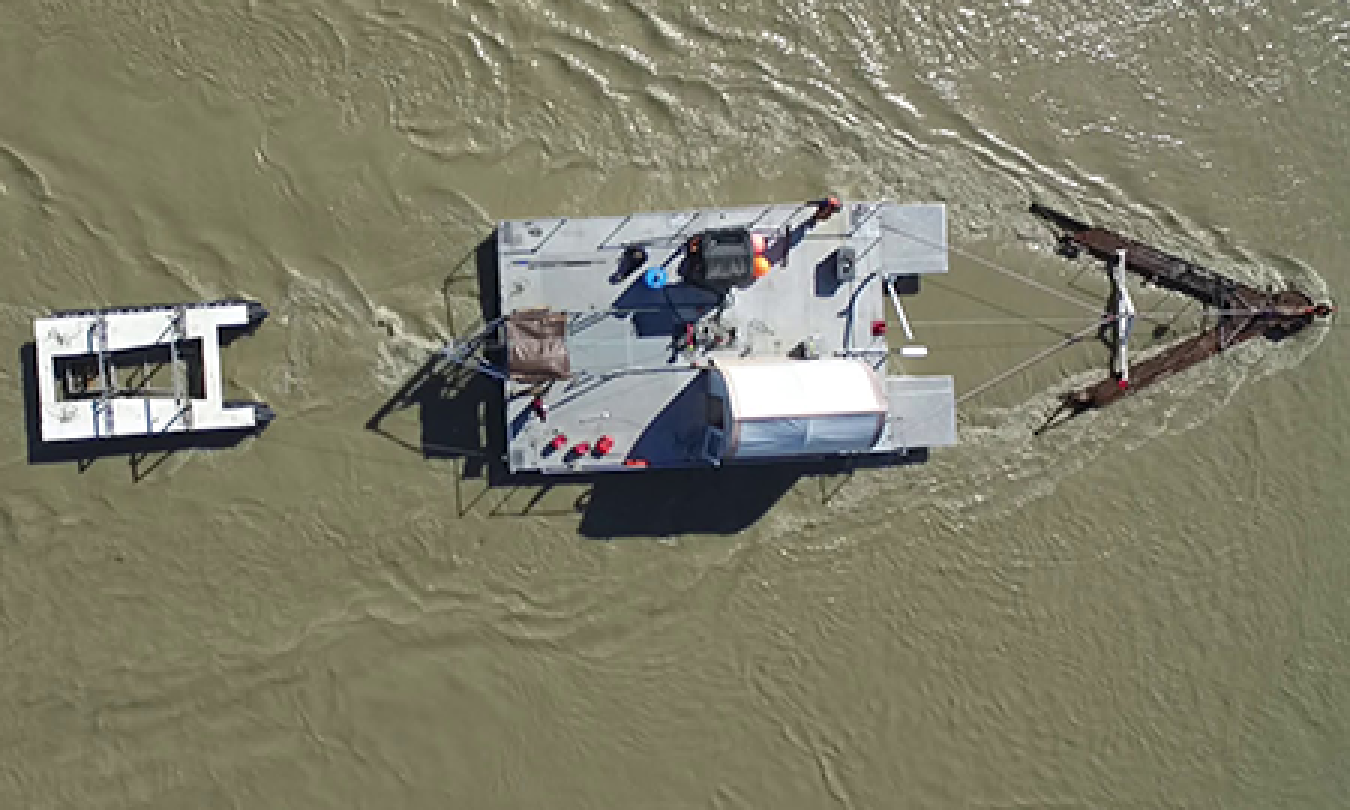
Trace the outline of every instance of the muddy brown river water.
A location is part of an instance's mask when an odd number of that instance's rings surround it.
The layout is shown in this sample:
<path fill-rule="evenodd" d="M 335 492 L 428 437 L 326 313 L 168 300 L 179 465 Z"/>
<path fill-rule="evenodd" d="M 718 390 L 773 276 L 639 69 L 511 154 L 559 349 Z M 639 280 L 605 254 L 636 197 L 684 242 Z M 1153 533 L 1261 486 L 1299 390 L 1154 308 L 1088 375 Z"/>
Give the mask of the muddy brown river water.
<path fill-rule="evenodd" d="M 487 487 L 468 461 L 426 451 L 429 438 L 458 436 L 467 422 L 435 391 L 365 427 L 446 337 L 473 324 L 478 300 L 471 259 L 496 220 L 804 199 L 821 193 L 949 204 L 952 273 L 932 283 L 909 314 L 932 351 L 922 370 L 954 372 L 962 391 L 1059 338 L 1054 327 L 1083 313 L 991 270 L 995 264 L 1090 298 L 1101 295 L 1100 272 L 1053 256 L 1051 233 L 1025 210 L 1034 199 L 1083 215 L 1240 278 L 1335 297 L 1350 281 L 1350 7 L 1334 0 L 1203 2 L 730 2 L 414 0 L 7 1 L 0 26 L 0 545 L 0 808 L 439 808 L 1344 807 L 1350 800 L 1350 439 L 1346 333 L 1335 325 L 1277 345 L 1258 342 L 1036 439 L 1029 435 L 1058 393 L 1102 373 L 1101 347 L 1084 344 L 962 405 L 961 444 L 920 466 L 807 478 L 771 469 L 542 489 Z M 272 319 L 224 355 L 231 393 L 268 401 L 280 416 L 262 436 L 228 448 L 76 463 L 30 463 L 21 356 L 35 317 L 56 309 L 231 297 L 265 301 Z M 1137 303 L 1191 330 L 1199 315 L 1153 290 Z"/>

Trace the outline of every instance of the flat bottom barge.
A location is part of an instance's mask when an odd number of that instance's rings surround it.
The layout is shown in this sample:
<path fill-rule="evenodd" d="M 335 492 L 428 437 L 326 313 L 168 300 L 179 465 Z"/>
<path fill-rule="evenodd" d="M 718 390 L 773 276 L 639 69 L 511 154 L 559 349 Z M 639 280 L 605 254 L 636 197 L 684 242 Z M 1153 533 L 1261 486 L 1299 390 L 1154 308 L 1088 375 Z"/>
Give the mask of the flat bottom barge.
<path fill-rule="evenodd" d="M 599 217 L 520 220 L 500 222 L 497 232 L 499 314 L 482 332 L 445 349 L 449 361 L 495 378 L 504 387 L 506 463 L 512 473 L 591 473 L 867 456 L 903 458 L 912 451 L 957 442 L 953 377 L 891 373 L 891 366 L 927 350 L 913 343 L 900 296 L 916 291 L 921 275 L 947 272 L 945 206 L 843 201 L 828 198 L 809 202 Z M 894 348 L 888 338 L 887 301 L 907 338 Z"/>

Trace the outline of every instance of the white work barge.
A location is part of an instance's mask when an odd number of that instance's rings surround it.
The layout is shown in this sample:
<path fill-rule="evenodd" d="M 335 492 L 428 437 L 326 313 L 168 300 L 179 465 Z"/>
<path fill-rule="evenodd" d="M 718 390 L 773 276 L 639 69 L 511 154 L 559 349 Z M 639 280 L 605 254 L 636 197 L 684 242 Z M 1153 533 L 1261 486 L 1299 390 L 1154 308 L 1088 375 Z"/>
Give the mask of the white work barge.
<path fill-rule="evenodd" d="M 271 417 L 265 405 L 249 402 L 224 401 L 220 355 L 222 329 L 245 329 L 266 315 L 260 305 L 242 300 L 185 305 L 61 313 L 35 321 L 36 358 L 42 440 L 46 442 L 101 439 L 203 431 L 255 429 Z"/>
<path fill-rule="evenodd" d="M 581 473 L 849 455 L 907 455 L 910 450 L 951 445 L 957 442 L 953 378 L 947 375 L 886 374 L 887 367 L 927 350 L 913 347 L 897 287 L 917 287 L 918 276 L 948 272 L 946 210 L 942 204 L 900 204 L 878 201 L 842 203 L 838 213 L 819 222 L 813 202 L 609 216 L 505 221 L 498 228 L 500 318 L 482 335 L 446 350 L 451 360 L 489 373 L 504 384 L 508 467 L 512 472 Z M 684 278 L 690 238 L 710 229 L 742 228 L 763 238 L 770 272 L 720 299 Z M 511 322 L 539 311 L 558 313 L 565 323 L 551 357 L 566 366 L 550 384 L 522 375 L 511 361 L 499 369 L 471 357 L 476 342 L 487 342 L 505 322 L 507 355 L 529 353 L 525 342 L 510 343 Z M 906 342 L 895 348 L 883 333 L 886 300 L 893 302 Z M 704 329 L 729 335 L 725 342 L 682 349 Z M 638 269 L 625 270 L 626 255 L 639 246 L 648 257 Z M 839 257 L 850 250 L 855 261 L 852 273 L 840 273 Z M 728 399 L 726 381 L 745 383 Z M 789 359 L 796 348 L 819 359 Z M 664 281 L 650 285 L 645 278 L 656 271 Z"/>

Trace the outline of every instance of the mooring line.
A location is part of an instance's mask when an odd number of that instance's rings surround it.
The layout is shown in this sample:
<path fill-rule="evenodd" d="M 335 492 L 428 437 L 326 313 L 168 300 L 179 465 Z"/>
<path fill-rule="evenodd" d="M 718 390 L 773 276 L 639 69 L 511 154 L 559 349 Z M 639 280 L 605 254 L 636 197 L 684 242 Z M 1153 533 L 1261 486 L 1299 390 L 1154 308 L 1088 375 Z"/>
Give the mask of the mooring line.
<path fill-rule="evenodd" d="M 1100 304 L 1091 303 L 1057 289 L 1044 283 L 992 261 L 949 244 L 944 245 L 915 234 L 906 232 L 891 226 L 883 225 L 882 228 L 930 247 L 947 250 L 995 271 L 1020 281 L 1034 288 L 1090 311 L 1100 311 L 1102 308 Z"/>
<path fill-rule="evenodd" d="M 1043 350 L 1008 369 L 958 397 L 956 401 L 958 405 L 1031 366 L 1048 356 L 1079 341 L 1087 334 L 1117 320 L 1116 315 L 1102 317 L 1095 322 L 1067 337 L 1058 343 Z"/>

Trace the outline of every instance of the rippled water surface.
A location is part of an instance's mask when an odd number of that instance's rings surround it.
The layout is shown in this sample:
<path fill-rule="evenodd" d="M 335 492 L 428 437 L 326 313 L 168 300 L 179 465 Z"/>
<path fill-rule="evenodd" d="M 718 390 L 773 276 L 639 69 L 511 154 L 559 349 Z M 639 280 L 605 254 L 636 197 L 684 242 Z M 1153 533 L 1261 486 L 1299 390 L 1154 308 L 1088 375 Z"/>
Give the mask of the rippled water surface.
<path fill-rule="evenodd" d="M 396 807 L 1344 807 L 1350 794 L 1350 525 L 1345 332 L 1334 325 L 1277 345 L 1258 343 L 1037 439 L 1030 435 L 1061 390 L 1102 373 L 1101 347 L 1084 344 L 962 405 L 962 444 L 917 467 L 803 479 L 773 470 L 553 488 L 488 488 L 469 462 L 425 450 L 473 431 L 435 391 L 366 428 L 444 338 L 474 324 L 473 254 L 496 220 L 803 199 L 829 188 L 847 197 L 948 203 L 954 272 L 931 283 L 911 314 L 933 351 L 924 370 L 955 372 L 962 391 L 1056 340 L 1081 311 L 993 271 L 1007 267 L 1093 301 L 1103 292 L 1093 270 L 1052 256 L 1050 233 L 1025 210 L 1033 199 L 1076 212 L 1253 283 L 1294 284 L 1333 298 L 1350 282 L 1350 9 L 1342 2 L 772 2 L 284 0 L 62 2 L 9 0 L 0 42 L 0 424 L 0 806 L 17 808 Z M 231 392 L 271 403 L 280 418 L 264 435 L 231 448 L 81 464 L 30 464 L 21 361 L 33 318 L 54 309 L 229 297 L 266 301 L 273 318 L 224 356 Z M 1152 290 L 1139 305 L 1190 330 L 1199 314 Z"/>

